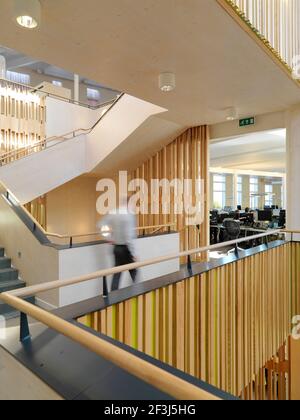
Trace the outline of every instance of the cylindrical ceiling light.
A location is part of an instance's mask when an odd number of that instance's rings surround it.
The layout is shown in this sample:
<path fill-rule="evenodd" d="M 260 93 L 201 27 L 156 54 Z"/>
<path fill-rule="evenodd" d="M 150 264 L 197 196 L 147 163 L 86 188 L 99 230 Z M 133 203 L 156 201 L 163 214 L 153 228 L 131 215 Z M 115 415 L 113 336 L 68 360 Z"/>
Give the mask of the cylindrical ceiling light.
<path fill-rule="evenodd" d="M 28 29 L 33 29 L 37 28 L 40 24 L 41 20 L 41 5 L 39 0 L 14 0 L 14 15 L 13 17 L 15 22 L 21 26 Z"/>
<path fill-rule="evenodd" d="M 237 112 L 236 108 L 232 107 L 226 110 L 226 120 L 229 121 L 235 121 L 233 120 L 237 119 Z"/>
<path fill-rule="evenodd" d="M 176 86 L 176 78 L 174 73 L 166 72 L 165 73 L 161 73 L 159 77 L 159 88 L 164 92 L 169 92 L 174 90 Z"/>

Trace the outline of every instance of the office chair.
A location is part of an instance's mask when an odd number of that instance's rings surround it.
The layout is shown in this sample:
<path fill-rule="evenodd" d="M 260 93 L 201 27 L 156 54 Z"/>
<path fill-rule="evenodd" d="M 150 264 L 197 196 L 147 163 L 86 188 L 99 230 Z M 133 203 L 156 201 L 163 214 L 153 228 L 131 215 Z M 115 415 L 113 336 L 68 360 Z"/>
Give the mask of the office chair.
<path fill-rule="evenodd" d="M 225 219 L 223 223 L 225 230 L 227 238 L 231 241 L 239 238 L 241 230 L 239 222 L 235 220 L 229 219 Z M 234 252 L 235 252 L 237 255 L 238 251 L 243 251 L 243 249 L 236 246 L 236 247 L 232 249 L 227 252 L 228 255 Z"/>

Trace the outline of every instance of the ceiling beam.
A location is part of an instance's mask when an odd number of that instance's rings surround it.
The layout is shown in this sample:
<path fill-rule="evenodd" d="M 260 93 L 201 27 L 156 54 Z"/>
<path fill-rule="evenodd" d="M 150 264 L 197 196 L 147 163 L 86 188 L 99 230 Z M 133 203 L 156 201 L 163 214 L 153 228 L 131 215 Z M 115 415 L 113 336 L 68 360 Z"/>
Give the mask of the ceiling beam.
<path fill-rule="evenodd" d="M 7 69 L 10 70 L 16 69 L 22 67 L 29 66 L 38 62 L 37 60 L 29 58 L 29 57 L 22 56 L 17 58 L 9 59 L 7 61 Z"/>

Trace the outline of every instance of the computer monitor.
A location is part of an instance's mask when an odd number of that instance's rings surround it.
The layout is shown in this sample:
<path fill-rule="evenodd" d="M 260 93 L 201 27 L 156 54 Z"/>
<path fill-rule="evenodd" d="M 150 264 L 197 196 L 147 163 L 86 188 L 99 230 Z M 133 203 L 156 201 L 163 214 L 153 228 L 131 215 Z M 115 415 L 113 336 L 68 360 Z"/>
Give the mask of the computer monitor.
<path fill-rule="evenodd" d="M 218 223 L 221 224 L 222 224 L 225 219 L 229 217 L 228 213 L 219 213 L 218 216 Z"/>
<path fill-rule="evenodd" d="M 230 212 L 228 219 L 230 219 L 239 220 L 240 216 L 240 214 L 237 210 L 236 212 Z"/>
<path fill-rule="evenodd" d="M 214 210 L 210 212 L 210 223 L 213 224 L 217 224 L 218 222 L 218 214 L 219 214 L 217 210 Z"/>
<path fill-rule="evenodd" d="M 279 221 L 278 225 L 280 226 L 278 227 L 284 227 L 286 224 L 286 210 L 280 210 Z"/>
<path fill-rule="evenodd" d="M 246 213 L 245 215 L 246 217 L 245 224 L 249 226 L 253 226 L 254 222 L 254 213 Z"/>
<path fill-rule="evenodd" d="M 258 213 L 258 221 L 272 221 L 273 216 L 271 208 L 267 210 L 259 210 Z"/>

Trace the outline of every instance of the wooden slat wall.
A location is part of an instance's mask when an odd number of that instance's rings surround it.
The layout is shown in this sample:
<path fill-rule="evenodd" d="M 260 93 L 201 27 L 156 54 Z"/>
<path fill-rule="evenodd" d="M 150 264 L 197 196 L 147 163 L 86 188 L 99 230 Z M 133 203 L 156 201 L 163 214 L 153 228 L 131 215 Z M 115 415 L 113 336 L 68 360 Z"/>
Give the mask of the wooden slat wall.
<path fill-rule="evenodd" d="M 46 230 L 47 230 L 47 219 L 46 210 L 47 208 L 46 201 L 47 203 L 46 196 L 47 195 L 40 197 L 29 203 L 25 205 L 25 207 L 32 215 L 41 226 Z"/>
<path fill-rule="evenodd" d="M 79 321 L 93 328 L 190 374 L 239 397 L 265 399 L 264 370 L 265 364 L 273 358 L 289 336 L 291 329 L 291 296 L 299 286 L 300 245 L 289 243 L 276 248 L 212 270 L 205 274 L 124 302 L 106 310 L 83 317 Z M 291 267 L 291 259 L 294 255 L 296 247 L 298 265 Z M 115 311 L 115 317 L 108 316 L 111 310 Z M 248 385 L 255 382 L 254 390 Z"/>
<path fill-rule="evenodd" d="M 45 122 L 46 116 L 44 99 L 35 94 L 31 93 L 29 88 L 16 87 L 12 84 L 8 85 L 0 83 L 0 155 L 12 151 L 25 147 L 33 145 L 44 138 L 45 134 Z M 10 162 L 12 158 L 7 161 Z"/>
<path fill-rule="evenodd" d="M 300 243 L 293 243 L 292 247 L 291 258 L 290 264 L 291 264 L 293 276 L 292 277 L 291 295 L 292 307 L 292 316 L 295 316 L 300 315 L 300 284 L 299 280 L 300 266 Z"/>
<path fill-rule="evenodd" d="M 161 200 L 159 200 L 160 204 L 160 214 L 156 215 L 151 215 L 150 207 L 151 205 L 151 197 L 149 197 L 149 215 L 139 215 L 139 226 L 147 226 L 174 223 L 176 224 L 176 230 L 181 232 L 181 246 L 182 250 L 201 247 L 208 245 L 209 235 L 208 229 L 209 199 L 208 195 L 209 189 L 208 180 L 209 176 L 208 167 L 209 163 L 208 154 L 208 128 L 204 126 L 189 129 L 176 139 L 172 143 L 165 147 L 133 172 L 130 175 L 130 179 L 145 179 L 150 187 L 151 179 L 167 179 L 170 181 L 174 179 L 190 179 L 194 181 L 198 179 L 203 180 L 204 190 L 204 206 L 203 211 L 204 219 L 199 232 L 194 226 L 190 227 L 186 227 L 186 214 L 175 215 L 174 208 L 174 195 L 172 191 L 171 196 L 171 215 L 163 215 Z M 194 201 L 195 199 L 195 191 L 190 192 Z"/>

